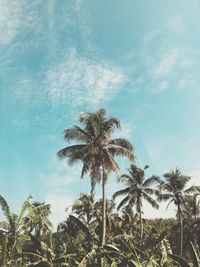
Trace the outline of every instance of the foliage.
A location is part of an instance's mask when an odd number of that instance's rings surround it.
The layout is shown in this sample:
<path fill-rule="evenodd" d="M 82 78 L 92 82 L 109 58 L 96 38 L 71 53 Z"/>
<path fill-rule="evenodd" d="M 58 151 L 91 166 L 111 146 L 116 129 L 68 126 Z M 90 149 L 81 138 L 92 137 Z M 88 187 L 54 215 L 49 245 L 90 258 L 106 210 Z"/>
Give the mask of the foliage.
<path fill-rule="evenodd" d="M 109 174 L 113 171 L 119 177 L 119 167 L 115 160 L 115 156 L 125 156 L 130 160 L 134 159 L 132 144 L 128 140 L 121 138 L 112 138 L 113 132 L 121 127 L 118 118 L 107 117 L 105 109 L 100 109 L 92 113 L 81 113 L 79 120 L 81 127 L 74 126 L 64 131 L 64 138 L 75 143 L 62 149 L 57 153 L 60 158 L 66 158 L 69 166 L 82 161 L 81 177 L 89 173 L 92 189 L 92 194 L 81 193 L 78 199 L 73 204 L 65 221 L 59 223 L 57 228 L 54 232 L 49 216 L 51 212 L 51 206 L 42 202 L 33 202 L 30 195 L 24 202 L 18 215 L 13 213 L 6 200 L 0 195 L 0 206 L 5 219 L 0 222 L 0 266 L 9 267 L 116 267 L 200 267 L 200 203 L 199 199 L 200 191 L 200 186 L 186 187 L 191 177 L 182 174 L 179 169 L 172 170 L 164 175 L 164 181 L 154 174 L 149 179 L 145 177 L 146 166 L 142 169 L 132 163 L 127 174 L 123 174 L 120 180 L 126 187 L 114 193 L 112 200 L 105 198 L 105 185 Z M 175 218 L 159 218 L 145 219 L 143 212 L 143 200 L 149 202 L 153 207 L 158 208 L 158 201 L 169 201 L 167 208 L 172 202 L 177 208 L 177 214 Z M 96 199 L 94 194 L 95 184 L 102 181 L 102 199 Z M 123 197 L 119 203 L 115 203 L 116 197 Z"/>

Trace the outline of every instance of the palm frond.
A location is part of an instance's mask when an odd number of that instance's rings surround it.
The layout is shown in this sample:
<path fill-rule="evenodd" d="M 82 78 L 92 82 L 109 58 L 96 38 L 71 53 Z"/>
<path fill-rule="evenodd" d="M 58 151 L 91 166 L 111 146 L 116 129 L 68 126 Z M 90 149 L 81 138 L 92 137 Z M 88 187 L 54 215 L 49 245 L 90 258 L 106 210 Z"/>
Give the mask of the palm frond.
<path fill-rule="evenodd" d="M 128 203 L 130 199 L 129 196 L 130 195 L 127 196 L 123 199 L 121 200 L 117 207 L 117 210 L 119 210 Z"/>
<path fill-rule="evenodd" d="M 154 175 L 144 181 L 143 185 L 144 187 L 148 187 L 157 183 L 158 184 L 162 183 L 161 182 L 161 179 L 157 176 Z"/>
<path fill-rule="evenodd" d="M 108 143 L 120 146 L 127 149 L 131 151 L 133 151 L 134 148 L 132 144 L 127 140 L 123 138 L 118 138 L 110 140 L 110 142 Z"/>
<path fill-rule="evenodd" d="M 57 156 L 62 159 L 63 158 L 71 158 L 69 159 L 73 158 L 78 160 L 82 160 L 82 158 L 83 158 L 88 147 L 88 146 L 84 144 L 80 144 L 78 145 L 74 145 L 66 147 L 57 152 Z"/>
<path fill-rule="evenodd" d="M 159 207 L 159 206 L 156 200 L 155 200 L 149 195 L 145 193 L 143 193 L 143 196 L 146 201 L 154 208 L 158 209 Z"/>
<path fill-rule="evenodd" d="M 167 210 L 171 203 L 174 202 L 174 198 L 172 198 L 168 203 L 166 209 Z"/>
<path fill-rule="evenodd" d="M 170 193 L 160 193 L 158 197 L 158 200 L 161 201 L 165 201 L 169 200 L 169 199 L 174 197 L 174 195 Z"/>
<path fill-rule="evenodd" d="M 117 118 L 113 117 L 112 117 L 108 119 L 107 119 L 103 125 L 103 131 L 104 131 L 109 134 L 112 134 L 110 133 L 114 132 L 114 130 L 122 128 L 121 127 L 120 122 Z"/>
<path fill-rule="evenodd" d="M 194 194 L 198 192 L 198 190 L 197 186 L 192 186 L 188 188 L 189 189 L 184 190 L 184 193 L 189 194 Z"/>
<path fill-rule="evenodd" d="M 64 137 L 67 141 L 71 141 L 72 140 L 77 141 L 83 143 L 88 143 L 92 141 L 92 137 L 84 130 L 80 128 L 81 127 L 75 125 L 75 126 L 72 127 L 65 130 L 64 133 Z"/>
<path fill-rule="evenodd" d="M 105 169 L 109 173 L 111 170 L 116 173 L 119 178 L 119 167 L 117 163 L 112 156 L 109 153 L 108 154 L 106 150 L 103 150 L 103 165 Z"/>
<path fill-rule="evenodd" d="M 148 188 L 144 188 L 143 191 L 148 194 L 152 195 L 156 193 L 156 189 Z"/>
<path fill-rule="evenodd" d="M 116 197 L 125 195 L 129 193 L 131 189 L 129 188 L 131 187 L 128 187 L 124 189 L 118 191 L 113 194 L 113 199 L 117 198 Z"/>
<path fill-rule="evenodd" d="M 134 160 L 134 156 L 131 150 L 128 149 L 118 145 L 113 144 L 109 144 L 107 147 L 108 151 L 113 155 L 111 156 L 124 156 L 128 158 L 128 159 L 132 161 Z"/>

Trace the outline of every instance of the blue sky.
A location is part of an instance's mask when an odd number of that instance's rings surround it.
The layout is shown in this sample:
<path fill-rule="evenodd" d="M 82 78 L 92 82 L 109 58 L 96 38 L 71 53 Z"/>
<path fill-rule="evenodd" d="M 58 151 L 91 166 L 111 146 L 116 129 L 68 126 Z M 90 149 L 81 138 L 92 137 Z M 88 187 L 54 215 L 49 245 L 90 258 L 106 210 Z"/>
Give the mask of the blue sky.
<path fill-rule="evenodd" d="M 92 1 L 86 0 L 33 0 L 0 0 L 0 120 L 1 124 L 0 137 L 0 183 L 1 193 L 16 211 L 27 195 L 31 192 L 35 200 L 44 200 L 51 204 L 54 215 L 52 218 L 55 223 L 65 218 L 65 209 L 81 191 L 90 192 L 89 179 L 79 180 L 80 166 L 71 168 L 56 158 L 56 152 L 65 145 L 62 135 L 63 130 L 77 123 L 78 117 L 81 111 L 93 111 L 100 107 L 106 107 L 108 114 L 121 118 L 122 128 L 118 135 L 130 139 L 134 145 L 139 166 L 150 164 L 149 175 L 155 173 L 160 175 L 176 166 L 193 177 L 192 181 L 197 183 L 200 176 L 200 125 L 199 121 L 200 109 L 200 78 L 199 74 L 200 64 L 200 2 L 196 0 L 170 0 L 166 1 L 152 0 L 96 0 Z M 111 175 L 107 190 L 108 198 L 117 189 L 122 187 L 116 181 L 115 177 Z M 167 216 L 164 206 L 157 212 L 145 206 L 145 216 Z M 120 161 L 121 171 L 124 173 L 129 165 L 128 161 Z M 173 208 L 167 212 L 169 216 L 173 214 Z"/>

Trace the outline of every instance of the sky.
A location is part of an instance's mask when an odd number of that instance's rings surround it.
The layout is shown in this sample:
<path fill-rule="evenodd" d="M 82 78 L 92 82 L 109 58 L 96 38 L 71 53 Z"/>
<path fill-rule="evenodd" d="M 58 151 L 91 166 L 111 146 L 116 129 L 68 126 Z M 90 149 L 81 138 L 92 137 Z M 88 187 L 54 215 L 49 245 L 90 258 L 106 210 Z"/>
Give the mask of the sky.
<path fill-rule="evenodd" d="M 58 0 L 0 0 L 0 174 L 0 194 L 4 196 L 14 211 L 18 211 L 21 204 L 31 192 L 35 200 L 50 203 L 52 207 L 52 221 L 56 224 L 66 218 L 65 208 L 70 206 L 80 193 L 90 191 L 90 182 L 88 178 L 80 179 L 80 165 L 70 167 L 56 157 L 56 152 L 68 144 L 63 139 L 63 130 L 77 124 L 80 112 L 91 112 L 100 107 L 106 108 L 108 115 L 117 117 L 121 120 L 122 129 L 114 135 L 129 139 L 134 144 L 137 166 L 149 165 L 147 177 L 153 174 L 160 175 L 176 167 L 192 177 L 192 183 L 199 184 L 200 172 L 200 104 L 200 0 L 170 0 L 166 1 L 154 0 Z M 155 211 L 145 204 L 144 217 L 165 217 L 175 215 L 173 206 L 166 211 L 166 204 L 162 204 L 159 211 Z M 108 199 L 117 190 L 123 188 L 123 184 L 118 184 L 115 176 L 111 174 L 107 186 Z M 117 159 L 121 168 L 121 173 L 125 173 L 130 164 L 127 160 Z M 96 195 L 100 197 L 100 189 L 97 185 Z"/>

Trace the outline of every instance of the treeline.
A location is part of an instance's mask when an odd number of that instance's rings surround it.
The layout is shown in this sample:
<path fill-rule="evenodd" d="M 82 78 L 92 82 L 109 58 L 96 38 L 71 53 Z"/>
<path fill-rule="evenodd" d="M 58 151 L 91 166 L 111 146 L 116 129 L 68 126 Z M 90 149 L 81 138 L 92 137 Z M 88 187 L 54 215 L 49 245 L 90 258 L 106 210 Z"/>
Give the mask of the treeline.
<path fill-rule="evenodd" d="M 120 123 L 117 118 L 107 117 L 105 109 L 100 109 L 92 113 L 81 113 L 79 120 L 80 126 L 76 125 L 64 131 L 64 138 L 74 143 L 62 149 L 57 153 L 59 157 L 66 159 L 69 166 L 81 162 L 82 166 L 80 173 L 81 178 L 88 174 L 91 182 L 91 194 L 81 193 L 79 198 L 75 200 L 67 219 L 59 224 L 56 231 L 52 231 L 52 225 L 49 219 L 50 204 L 33 202 L 30 195 L 24 203 L 19 215 L 14 214 L 4 198 L 0 196 L 0 205 L 7 221 L 0 222 L 0 266 L 41 266 L 101 267 L 105 266 L 112 267 L 138 267 L 142 266 L 149 267 L 171 267 L 175 266 L 190 267 L 200 267 L 200 256 L 199 252 L 200 242 L 200 233 L 199 202 L 200 187 L 196 185 L 187 187 L 190 177 L 182 173 L 179 169 L 171 170 L 162 177 L 155 176 L 146 177 L 145 172 L 148 167 L 140 168 L 134 164 L 135 159 L 134 146 L 127 140 L 123 138 L 112 138 L 113 133 L 116 129 L 120 129 Z M 167 219 L 144 219 L 143 212 L 144 201 L 148 202 L 153 208 L 158 209 L 161 201 L 166 201 L 168 207 L 173 203 L 177 211 L 175 218 Z M 111 172 L 115 172 L 122 185 L 122 189 L 114 193 L 112 199 L 108 200 L 105 193 L 106 183 Z M 120 170 L 116 160 L 117 156 L 126 157 L 130 162 L 130 167 L 125 174 L 120 175 Z M 102 198 L 96 201 L 94 197 L 94 191 L 96 183 L 102 183 Z"/>

